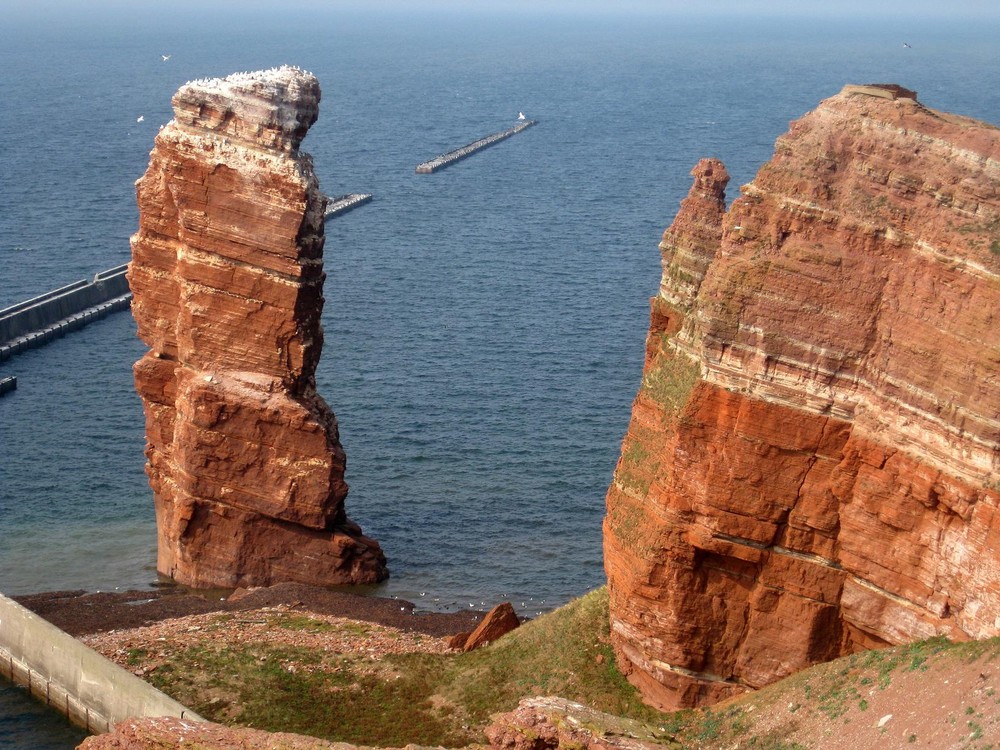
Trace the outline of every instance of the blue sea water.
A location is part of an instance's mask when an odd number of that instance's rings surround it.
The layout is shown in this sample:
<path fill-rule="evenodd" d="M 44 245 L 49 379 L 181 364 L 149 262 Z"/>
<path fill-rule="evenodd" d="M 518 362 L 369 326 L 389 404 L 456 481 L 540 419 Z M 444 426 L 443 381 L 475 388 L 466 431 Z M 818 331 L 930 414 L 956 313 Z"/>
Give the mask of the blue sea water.
<path fill-rule="evenodd" d="M 0 307 L 129 260 L 128 237 L 138 225 L 133 182 L 143 173 L 157 128 L 170 119 L 169 97 L 184 81 L 288 63 L 315 72 L 324 91 L 320 119 L 305 139 L 325 193 L 372 192 L 375 201 L 327 224 L 325 348 L 316 381 L 338 416 L 348 459 L 348 514 L 386 549 L 392 578 L 375 593 L 410 599 L 427 609 L 481 608 L 508 598 L 526 615 L 547 610 L 602 583 L 602 505 L 640 378 L 649 299 L 659 282 L 658 240 L 690 185 L 689 169 L 703 156 L 721 157 L 731 173 L 730 200 L 768 157 L 787 124 L 848 83 L 896 82 L 915 90 L 926 105 L 1000 123 L 1000 61 L 996 22 L 682 18 L 663 14 L 460 12 L 314 6 L 294 18 L 265 4 L 181 6 L 183 13 L 124 3 L 112 12 L 69 7 L 55 17 L 22 7 L 0 29 Z M 144 472 L 142 409 L 132 387 L 130 366 L 144 351 L 128 313 L 119 313 L 45 347 L 0 364 L 0 375 L 17 375 L 18 391 L 0 399 L 0 590 L 10 595 L 57 589 L 144 588 L 156 580 L 153 505 Z M 540 125 L 435 175 L 415 175 L 415 164 L 512 124 L 521 110 Z M 0 723 L 0 747 L 50 747 L 41 739 L 6 743 Z M 0 717 L 17 713 L 0 690 Z"/>
<path fill-rule="evenodd" d="M 71 725 L 68 721 L 28 695 L 26 689 L 14 685 L 0 678 L 0 746 L 7 750 L 63 750 L 76 747 L 86 736 L 86 732 Z"/>

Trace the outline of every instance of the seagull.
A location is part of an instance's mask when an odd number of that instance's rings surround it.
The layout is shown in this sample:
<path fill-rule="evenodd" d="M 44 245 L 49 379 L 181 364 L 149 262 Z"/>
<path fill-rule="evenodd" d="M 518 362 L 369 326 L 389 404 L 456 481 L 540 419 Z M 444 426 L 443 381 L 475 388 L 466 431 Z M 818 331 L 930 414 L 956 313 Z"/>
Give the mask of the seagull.
<path fill-rule="evenodd" d="M 903 42 L 902 45 L 903 47 L 908 49 L 911 48 L 911 45 L 905 42 Z"/>
<path fill-rule="evenodd" d="M 169 60 L 171 56 L 170 54 L 161 54 L 161 57 L 164 62 Z"/>
<path fill-rule="evenodd" d="M 526 118 L 523 112 L 519 112 L 518 118 L 516 118 L 520 121 L 522 121 L 526 119 Z"/>
<path fill-rule="evenodd" d="M 136 120 L 137 123 L 140 123 L 144 121 L 144 116 L 142 115 L 140 115 Z"/>

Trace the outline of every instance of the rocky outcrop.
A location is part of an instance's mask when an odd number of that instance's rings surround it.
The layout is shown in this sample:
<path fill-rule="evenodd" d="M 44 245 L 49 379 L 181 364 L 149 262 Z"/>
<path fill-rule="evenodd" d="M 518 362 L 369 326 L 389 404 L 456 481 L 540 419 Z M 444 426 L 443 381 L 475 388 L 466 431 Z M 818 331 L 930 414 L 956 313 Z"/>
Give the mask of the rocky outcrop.
<path fill-rule="evenodd" d="M 778 140 L 774 155 L 726 212 L 723 193 L 728 177 L 719 161 L 704 160 L 694 169 L 695 184 L 661 243 L 664 277 L 653 303 L 643 378 L 607 500 L 605 556 L 610 591 L 612 637 L 619 664 L 652 704 L 671 707 L 705 704 L 773 681 L 802 668 L 852 651 L 942 634 L 954 639 L 983 638 L 1000 632 L 1000 129 L 928 109 L 900 86 L 849 86 L 798 121 Z"/>
<path fill-rule="evenodd" d="M 503 602 L 492 609 L 485 615 L 475 630 L 454 635 L 449 640 L 448 644 L 450 649 L 465 651 L 471 651 L 481 647 L 486 646 L 519 627 L 521 623 L 512 605 L 508 602 Z"/>
<path fill-rule="evenodd" d="M 78 750 L 158 750 L 164 748 L 198 748 L 202 750 L 324 750 L 355 750 L 357 746 L 341 742 L 332 742 L 293 733 L 272 733 L 260 730 L 224 726 L 209 722 L 193 721 L 168 717 L 130 719 L 117 724 L 111 732 L 88 737 L 78 746 Z"/>
<path fill-rule="evenodd" d="M 318 115 L 320 89 L 314 76 L 292 67 L 187 83 L 173 97 L 174 120 L 159 132 L 146 174 L 136 183 L 141 225 L 133 238 L 129 279 L 139 336 L 151 349 L 134 367 L 136 387 L 146 409 L 147 471 L 154 494 L 158 532 L 158 571 L 194 587 L 260 586 L 282 581 L 321 584 L 375 582 L 387 576 L 380 546 L 345 517 L 345 457 L 333 412 L 316 391 L 314 377 L 323 342 L 320 315 L 323 303 L 323 213 L 325 204 L 309 158 L 298 146 Z"/>
<path fill-rule="evenodd" d="M 560 747 L 569 750 L 663 750 L 677 746 L 665 732 L 656 733 L 653 729 L 634 720 L 613 716 L 558 696 L 523 698 L 513 711 L 495 716 L 485 731 L 491 747 L 497 750 L 555 750 Z"/>

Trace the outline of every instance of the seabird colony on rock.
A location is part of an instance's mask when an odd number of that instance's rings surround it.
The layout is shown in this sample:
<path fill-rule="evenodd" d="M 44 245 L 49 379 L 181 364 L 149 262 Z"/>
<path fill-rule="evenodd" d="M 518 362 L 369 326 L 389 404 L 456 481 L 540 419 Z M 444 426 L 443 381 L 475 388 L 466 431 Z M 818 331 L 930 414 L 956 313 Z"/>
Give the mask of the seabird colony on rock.
<path fill-rule="evenodd" d="M 271 74 L 289 72 L 300 72 L 314 77 L 312 73 L 295 66 L 284 65 L 260 71 L 246 71 L 234 73 L 222 78 L 202 78 L 189 81 L 186 85 L 216 88 L 221 88 L 222 84 L 227 84 L 258 81 L 266 78 Z"/>

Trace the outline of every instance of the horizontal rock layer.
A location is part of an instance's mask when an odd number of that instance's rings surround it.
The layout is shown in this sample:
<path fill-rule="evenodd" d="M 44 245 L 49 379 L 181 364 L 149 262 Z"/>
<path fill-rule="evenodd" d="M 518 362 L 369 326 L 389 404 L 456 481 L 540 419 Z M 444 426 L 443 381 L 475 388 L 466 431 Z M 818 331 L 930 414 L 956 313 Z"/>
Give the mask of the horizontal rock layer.
<path fill-rule="evenodd" d="M 292 67 L 187 84 L 173 97 L 175 119 L 159 132 L 146 174 L 136 183 L 141 225 L 133 238 L 129 279 L 138 334 L 151 350 L 134 367 L 136 385 L 146 412 L 148 473 L 154 493 L 158 528 L 158 571 L 183 583 L 199 587 L 259 586 L 281 581 L 323 584 L 374 582 L 386 576 L 383 552 L 345 517 L 345 457 L 333 412 L 316 392 L 314 374 L 322 346 L 324 204 L 309 157 L 297 148 L 318 113 L 320 93 L 316 78 Z"/>
<path fill-rule="evenodd" d="M 1000 320 L 1000 129 L 926 108 L 900 86 L 848 87 L 796 122 L 777 142 L 774 156 L 727 211 L 723 195 L 728 176 L 718 160 L 704 160 L 694 169 L 695 184 L 661 243 L 663 278 L 652 308 L 643 379 L 607 501 L 605 555 L 611 599 L 613 640 L 620 664 L 651 702 L 666 707 L 707 704 L 851 651 L 942 634 L 962 640 L 1000 634 Z"/>

